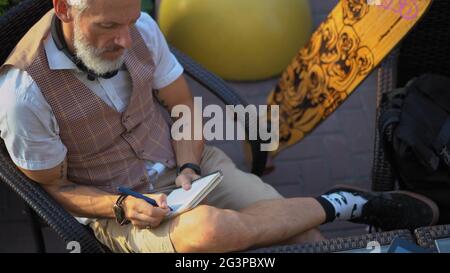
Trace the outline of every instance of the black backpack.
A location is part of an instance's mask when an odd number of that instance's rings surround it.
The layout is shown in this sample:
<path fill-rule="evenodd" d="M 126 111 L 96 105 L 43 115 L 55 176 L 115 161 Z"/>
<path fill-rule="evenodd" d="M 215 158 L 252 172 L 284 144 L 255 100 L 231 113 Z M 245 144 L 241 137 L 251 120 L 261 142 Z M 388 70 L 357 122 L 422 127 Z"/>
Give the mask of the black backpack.
<path fill-rule="evenodd" d="M 399 182 L 401 187 L 411 190 L 418 189 L 429 189 L 450 188 L 450 78 L 432 74 L 426 74 L 412 80 L 403 88 L 397 89 L 383 95 L 378 128 L 382 139 L 385 155 L 393 167 L 394 173 Z"/>

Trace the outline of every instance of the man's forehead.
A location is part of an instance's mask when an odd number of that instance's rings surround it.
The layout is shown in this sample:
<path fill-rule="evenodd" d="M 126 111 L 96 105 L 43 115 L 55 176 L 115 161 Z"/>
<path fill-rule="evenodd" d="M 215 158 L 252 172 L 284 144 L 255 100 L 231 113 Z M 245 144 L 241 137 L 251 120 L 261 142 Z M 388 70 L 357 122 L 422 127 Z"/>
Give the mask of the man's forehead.
<path fill-rule="evenodd" d="M 141 0 L 129 0 L 125 1 L 121 0 L 88 0 L 88 6 L 84 13 L 88 16 L 98 20 L 119 22 L 123 21 L 134 20 L 138 19 L 140 15 L 141 5 Z"/>

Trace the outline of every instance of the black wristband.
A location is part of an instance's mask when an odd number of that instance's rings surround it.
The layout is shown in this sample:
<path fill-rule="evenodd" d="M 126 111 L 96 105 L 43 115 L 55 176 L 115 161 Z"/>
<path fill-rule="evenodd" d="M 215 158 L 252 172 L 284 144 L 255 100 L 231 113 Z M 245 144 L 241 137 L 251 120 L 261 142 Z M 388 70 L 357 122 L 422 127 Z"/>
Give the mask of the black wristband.
<path fill-rule="evenodd" d="M 201 176 L 201 169 L 199 165 L 191 163 L 188 163 L 184 164 L 180 167 L 177 170 L 177 176 L 185 169 L 189 168 L 190 169 L 194 171 L 197 175 Z"/>
<path fill-rule="evenodd" d="M 115 205 L 114 205 L 113 209 L 116 219 L 117 223 L 122 226 L 131 223 L 127 218 L 126 220 L 125 212 L 123 208 L 123 201 L 129 196 L 127 195 L 120 195 L 116 201 Z"/>
<path fill-rule="evenodd" d="M 122 206 L 123 201 L 129 196 L 127 195 L 123 195 L 125 194 L 121 195 L 120 195 L 116 201 L 116 205 L 121 206 Z"/>

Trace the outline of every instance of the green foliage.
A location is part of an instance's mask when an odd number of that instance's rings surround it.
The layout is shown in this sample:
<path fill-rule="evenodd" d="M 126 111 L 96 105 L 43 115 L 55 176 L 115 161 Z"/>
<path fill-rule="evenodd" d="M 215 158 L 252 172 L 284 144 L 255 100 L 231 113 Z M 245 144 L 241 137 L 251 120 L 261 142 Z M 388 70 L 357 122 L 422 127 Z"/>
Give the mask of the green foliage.
<path fill-rule="evenodd" d="M 153 8 L 154 8 L 153 6 L 153 2 L 155 1 L 147 0 L 141 0 L 142 11 L 149 13 L 147 14 L 152 14 Z"/>
<path fill-rule="evenodd" d="M 0 0 L 0 15 L 3 15 L 4 11 L 5 12 L 9 5 L 9 1 L 7 0 Z"/>
<path fill-rule="evenodd" d="M 19 0 L 0 0 L 0 16 L 2 16 L 8 9 L 17 4 L 21 1 Z"/>

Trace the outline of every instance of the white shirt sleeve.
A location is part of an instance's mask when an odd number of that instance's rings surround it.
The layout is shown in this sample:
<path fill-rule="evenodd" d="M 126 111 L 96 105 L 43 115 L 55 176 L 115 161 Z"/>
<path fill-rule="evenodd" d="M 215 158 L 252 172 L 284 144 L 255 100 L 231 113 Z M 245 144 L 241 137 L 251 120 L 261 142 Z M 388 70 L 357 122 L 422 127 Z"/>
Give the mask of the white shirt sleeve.
<path fill-rule="evenodd" d="M 59 128 L 50 106 L 46 101 L 37 85 L 26 72 L 12 67 L 8 72 L 0 75 L 0 135 L 4 142 L 11 158 L 16 165 L 24 169 L 31 170 L 43 170 L 53 168 L 60 164 L 65 158 L 67 153 L 67 149 L 59 137 Z"/>
<path fill-rule="evenodd" d="M 154 75 L 154 89 L 160 89 L 169 85 L 181 76 L 183 72 L 183 68 L 176 58 L 171 52 L 165 38 L 156 22 L 146 13 L 141 13 L 141 16 L 137 22 L 136 26 L 140 33 L 148 49 L 152 52 L 156 68 Z"/>

